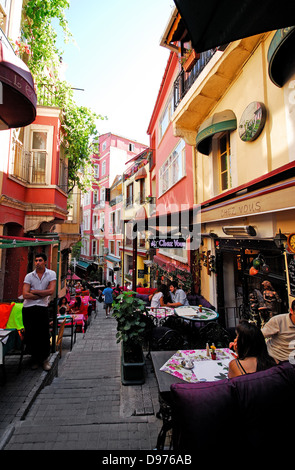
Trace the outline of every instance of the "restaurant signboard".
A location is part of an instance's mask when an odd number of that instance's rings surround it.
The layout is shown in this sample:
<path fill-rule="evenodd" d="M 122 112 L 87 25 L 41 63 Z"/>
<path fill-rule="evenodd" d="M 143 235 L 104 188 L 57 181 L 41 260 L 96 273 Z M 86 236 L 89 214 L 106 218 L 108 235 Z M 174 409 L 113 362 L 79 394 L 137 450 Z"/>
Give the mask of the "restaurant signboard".
<path fill-rule="evenodd" d="M 182 238 L 155 238 L 149 240 L 150 246 L 150 248 L 158 249 L 160 248 L 185 249 L 186 247 L 186 239 Z"/>

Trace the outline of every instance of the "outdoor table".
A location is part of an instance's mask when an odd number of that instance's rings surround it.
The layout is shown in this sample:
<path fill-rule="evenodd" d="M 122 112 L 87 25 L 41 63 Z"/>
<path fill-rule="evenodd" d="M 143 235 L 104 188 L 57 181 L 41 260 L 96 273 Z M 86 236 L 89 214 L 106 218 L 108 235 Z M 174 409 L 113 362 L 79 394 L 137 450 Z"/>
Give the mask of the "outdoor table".
<path fill-rule="evenodd" d="M 181 306 L 174 309 L 175 313 L 181 322 L 186 331 L 187 338 L 191 347 L 194 347 L 195 344 L 197 344 L 199 336 L 199 328 L 203 326 L 207 323 L 211 321 L 216 321 L 219 316 L 217 312 L 211 309 L 206 307 L 192 306 Z"/>
<path fill-rule="evenodd" d="M 206 322 L 216 320 L 219 316 L 219 314 L 215 311 L 211 309 L 206 307 L 192 306 L 179 306 L 181 307 L 176 307 L 175 310 L 176 315 L 182 318 L 191 322 L 201 322 L 199 323 Z"/>
<path fill-rule="evenodd" d="M 164 449 L 166 434 L 171 427 L 171 395 L 170 388 L 172 384 L 189 382 L 194 383 L 208 381 L 215 381 L 227 378 L 229 362 L 235 357 L 234 353 L 228 348 L 216 348 L 216 354 L 217 358 L 214 360 L 207 356 L 207 350 L 189 350 L 167 351 L 155 351 L 151 352 L 151 356 L 154 370 L 158 386 L 160 409 L 157 416 L 163 418 L 163 425 L 158 436 L 157 443 L 157 449 Z M 182 360 L 188 358 L 194 360 L 194 369 L 185 369 L 181 364 Z"/>
<path fill-rule="evenodd" d="M 174 309 L 169 307 L 147 307 L 147 309 L 148 315 L 152 316 L 153 320 L 156 325 L 160 325 L 168 316 L 175 315 Z"/>

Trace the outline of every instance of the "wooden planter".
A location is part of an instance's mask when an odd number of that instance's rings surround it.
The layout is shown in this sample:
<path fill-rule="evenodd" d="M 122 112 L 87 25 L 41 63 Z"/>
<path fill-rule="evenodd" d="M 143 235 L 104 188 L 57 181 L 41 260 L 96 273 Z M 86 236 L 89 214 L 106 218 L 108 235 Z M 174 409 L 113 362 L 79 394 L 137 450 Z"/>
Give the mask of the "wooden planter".
<path fill-rule="evenodd" d="M 200 54 L 196 53 L 193 49 L 185 63 L 183 64 L 183 68 L 185 72 L 190 72 L 196 63 L 200 56 Z"/>
<path fill-rule="evenodd" d="M 145 383 L 145 375 L 144 370 L 145 364 L 145 360 L 142 349 L 140 347 L 140 355 L 136 362 L 127 362 L 124 353 L 123 342 L 121 345 L 121 381 L 123 385 L 139 385 Z"/>

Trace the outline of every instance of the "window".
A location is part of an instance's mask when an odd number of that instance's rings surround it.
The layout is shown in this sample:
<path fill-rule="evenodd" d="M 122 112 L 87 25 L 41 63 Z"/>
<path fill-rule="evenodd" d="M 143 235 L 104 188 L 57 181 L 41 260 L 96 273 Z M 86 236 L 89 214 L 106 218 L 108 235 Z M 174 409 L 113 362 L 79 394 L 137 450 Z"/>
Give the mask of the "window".
<path fill-rule="evenodd" d="M 185 142 L 181 139 L 178 144 L 174 150 L 169 156 L 162 166 L 159 171 L 159 194 L 161 195 L 164 193 L 180 180 L 184 176 L 185 160 Z"/>
<path fill-rule="evenodd" d="M 135 145 L 133 143 L 129 143 L 128 149 L 130 152 L 134 152 L 135 150 Z"/>
<path fill-rule="evenodd" d="M 94 164 L 94 178 L 98 179 L 99 177 L 99 166 L 98 164 Z"/>
<path fill-rule="evenodd" d="M 116 224 L 115 233 L 121 233 L 121 210 L 117 210 L 116 213 Z"/>
<path fill-rule="evenodd" d="M 59 182 L 58 184 L 61 189 L 65 192 L 67 192 L 68 186 L 68 170 L 65 157 L 64 155 L 65 151 L 63 144 L 60 147 L 60 153 L 59 172 Z"/>
<path fill-rule="evenodd" d="M 95 206 L 98 202 L 98 190 L 94 190 L 93 193 L 93 204 L 95 204 Z"/>
<path fill-rule="evenodd" d="M 102 163 L 102 169 L 101 174 L 103 177 L 106 173 L 106 162 L 105 159 Z"/>
<path fill-rule="evenodd" d="M 114 256 L 115 254 L 115 241 L 109 241 L 109 253 L 113 254 Z"/>
<path fill-rule="evenodd" d="M 133 205 L 133 183 L 132 183 L 127 186 L 127 195 L 126 206 Z"/>
<path fill-rule="evenodd" d="M 97 254 L 97 242 L 96 240 L 92 240 L 92 254 L 93 256 Z"/>
<path fill-rule="evenodd" d="M 140 179 L 139 184 L 140 182 L 140 204 L 143 204 L 145 201 L 145 179 Z"/>
<path fill-rule="evenodd" d="M 219 138 L 218 143 L 218 154 L 219 166 L 220 184 L 220 188 L 222 192 L 232 187 L 232 183 L 231 164 L 230 141 L 230 136 L 228 131 Z"/>
<path fill-rule="evenodd" d="M 105 214 L 102 212 L 100 215 L 100 222 L 99 220 L 100 225 L 99 228 L 103 230 L 104 230 L 105 218 Z"/>
<path fill-rule="evenodd" d="M 162 138 L 164 134 L 170 123 L 171 117 L 173 113 L 174 105 L 174 99 L 173 94 L 172 92 L 168 99 L 166 106 L 162 115 L 160 119 L 160 139 Z"/>
<path fill-rule="evenodd" d="M 31 146 L 32 156 L 32 166 L 31 183 L 46 183 L 46 171 L 47 149 L 47 132 L 37 131 L 32 131 L 32 142 Z"/>
<path fill-rule="evenodd" d="M 105 151 L 106 149 L 106 142 L 103 142 L 102 147 L 102 151 Z"/>

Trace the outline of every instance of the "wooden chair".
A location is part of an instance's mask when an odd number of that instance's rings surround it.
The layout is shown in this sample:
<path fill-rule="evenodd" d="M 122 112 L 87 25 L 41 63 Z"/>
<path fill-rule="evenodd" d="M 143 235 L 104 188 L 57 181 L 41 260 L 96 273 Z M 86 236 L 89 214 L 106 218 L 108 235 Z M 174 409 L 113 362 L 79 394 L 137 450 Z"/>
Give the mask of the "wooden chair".
<path fill-rule="evenodd" d="M 65 318 L 60 325 L 58 330 L 58 334 L 56 336 L 56 351 L 59 351 L 59 355 L 61 358 L 62 354 L 62 342 L 64 331 L 65 326 L 66 322 L 66 318 Z M 52 342 L 52 337 L 51 339 L 51 344 Z"/>

